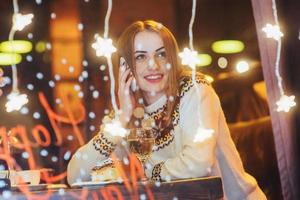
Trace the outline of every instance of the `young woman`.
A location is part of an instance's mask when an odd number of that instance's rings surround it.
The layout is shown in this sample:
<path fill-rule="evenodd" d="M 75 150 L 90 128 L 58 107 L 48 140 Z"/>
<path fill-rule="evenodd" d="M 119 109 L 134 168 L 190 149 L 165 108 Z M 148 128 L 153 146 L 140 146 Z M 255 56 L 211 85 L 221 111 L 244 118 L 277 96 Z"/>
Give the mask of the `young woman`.
<path fill-rule="evenodd" d="M 255 179 L 244 171 L 241 160 L 231 137 L 218 97 L 210 85 L 201 74 L 197 75 L 196 84 L 193 83 L 189 72 L 179 64 L 177 43 L 171 32 L 161 24 L 154 21 L 138 21 L 129 26 L 123 33 L 118 42 L 118 57 L 121 61 L 121 67 L 117 68 L 119 77 L 118 92 L 119 106 L 121 111 L 120 120 L 124 127 L 134 127 L 136 119 L 133 114 L 135 108 L 142 106 L 147 116 L 155 121 L 155 130 L 159 130 L 155 142 L 155 147 L 148 161 L 151 165 L 145 169 L 146 176 L 153 180 L 162 180 L 191 178 L 218 175 L 222 177 L 225 195 L 229 200 L 254 199 L 266 199 Z M 71 184 L 78 179 L 85 180 L 90 180 L 90 171 L 98 162 L 107 158 L 120 140 L 101 128 L 100 132 L 88 143 L 79 149 L 70 162 L 68 168 L 68 180 Z M 139 88 L 137 92 L 131 92 L 130 86 L 134 80 Z"/>

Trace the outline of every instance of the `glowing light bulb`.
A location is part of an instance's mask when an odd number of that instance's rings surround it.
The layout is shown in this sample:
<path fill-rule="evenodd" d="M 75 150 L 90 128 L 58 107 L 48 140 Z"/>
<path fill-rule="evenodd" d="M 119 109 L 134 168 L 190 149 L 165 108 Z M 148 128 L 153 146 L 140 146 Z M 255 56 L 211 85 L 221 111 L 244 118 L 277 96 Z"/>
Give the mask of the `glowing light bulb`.
<path fill-rule="evenodd" d="M 193 142 L 202 142 L 212 137 L 214 132 L 214 130 L 212 129 L 207 129 L 200 127 L 197 129 L 197 133 L 194 138 Z"/>
<path fill-rule="evenodd" d="M 237 63 L 236 68 L 236 69 L 239 73 L 243 73 L 249 70 L 250 68 L 248 62 L 245 61 L 241 61 Z"/>
<path fill-rule="evenodd" d="M 23 15 L 19 13 L 17 13 L 13 15 L 13 29 L 16 30 L 21 31 L 28 25 L 32 22 L 32 18 L 35 16 L 33 14 L 29 14 Z"/>
<path fill-rule="evenodd" d="M 198 56 L 198 52 L 196 51 L 191 50 L 188 48 L 184 48 L 184 51 L 179 53 L 179 57 L 182 59 L 182 63 L 183 65 L 187 65 L 193 69 L 195 69 L 196 65 L 200 64 L 200 60 Z"/>
<path fill-rule="evenodd" d="M 96 36 L 96 42 L 93 43 L 92 46 L 96 51 L 96 55 L 99 57 L 102 56 L 109 57 L 107 58 L 111 57 L 111 54 L 115 52 L 116 52 L 116 48 L 112 45 L 112 40 L 109 38 L 103 38 L 99 36 Z"/>
<path fill-rule="evenodd" d="M 123 128 L 119 120 L 114 120 L 110 122 L 105 124 L 104 127 L 104 131 L 108 133 L 112 136 L 116 136 L 125 137 L 129 133 L 127 129 Z"/>
<path fill-rule="evenodd" d="M 272 38 L 276 40 L 279 40 L 283 35 L 284 34 L 280 31 L 280 27 L 277 25 L 272 25 L 268 23 L 269 24 L 265 24 L 267 25 L 263 28 L 262 29 L 266 34 L 267 38 Z"/>
<path fill-rule="evenodd" d="M 15 110 L 17 111 L 21 109 L 23 105 L 27 104 L 28 103 L 28 99 L 26 94 L 19 94 L 19 92 L 14 92 L 10 93 L 7 97 L 8 101 L 5 106 L 6 106 L 6 110 L 7 112 L 11 112 Z"/>
<path fill-rule="evenodd" d="M 290 96 L 282 95 L 278 101 L 276 103 L 278 107 L 277 106 L 277 110 L 278 112 L 282 111 L 289 112 L 290 108 L 296 105 L 295 100 L 294 102 L 295 97 L 294 95 Z"/>
<path fill-rule="evenodd" d="M 227 67 L 228 63 L 227 59 L 224 57 L 220 57 L 218 60 L 218 65 L 221 69 L 225 69 Z"/>

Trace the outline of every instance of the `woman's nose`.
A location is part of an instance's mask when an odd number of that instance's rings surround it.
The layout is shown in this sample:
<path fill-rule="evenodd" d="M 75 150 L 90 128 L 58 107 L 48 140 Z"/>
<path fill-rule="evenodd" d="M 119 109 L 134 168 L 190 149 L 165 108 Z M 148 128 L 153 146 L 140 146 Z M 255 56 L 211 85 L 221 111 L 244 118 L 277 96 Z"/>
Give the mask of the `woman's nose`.
<path fill-rule="evenodd" d="M 150 60 L 149 58 L 148 64 L 148 68 L 152 70 L 157 70 L 159 67 L 158 63 L 154 60 L 156 59 L 151 58 Z"/>

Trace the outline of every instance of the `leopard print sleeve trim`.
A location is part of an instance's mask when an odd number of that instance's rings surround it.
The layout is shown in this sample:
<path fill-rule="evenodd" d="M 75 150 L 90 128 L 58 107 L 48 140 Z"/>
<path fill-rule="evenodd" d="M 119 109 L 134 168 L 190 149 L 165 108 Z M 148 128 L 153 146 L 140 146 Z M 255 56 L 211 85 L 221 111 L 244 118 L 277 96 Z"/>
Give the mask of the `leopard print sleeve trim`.
<path fill-rule="evenodd" d="M 183 77 L 180 82 L 180 88 L 179 97 L 181 98 L 192 88 L 194 84 L 191 77 Z M 203 84 L 210 85 L 210 84 L 207 80 L 204 75 L 200 74 L 199 73 L 196 77 L 196 83 L 201 84 Z"/>
<path fill-rule="evenodd" d="M 161 182 L 162 180 L 161 175 L 161 171 L 164 164 L 164 162 L 161 162 L 157 164 L 153 167 L 151 180 L 153 181 L 157 181 Z"/>
<path fill-rule="evenodd" d="M 101 152 L 99 153 L 107 157 L 113 152 L 116 146 L 117 145 L 112 142 L 110 142 L 100 131 L 100 133 L 96 135 L 93 139 L 93 145 L 96 151 L 97 151 Z"/>

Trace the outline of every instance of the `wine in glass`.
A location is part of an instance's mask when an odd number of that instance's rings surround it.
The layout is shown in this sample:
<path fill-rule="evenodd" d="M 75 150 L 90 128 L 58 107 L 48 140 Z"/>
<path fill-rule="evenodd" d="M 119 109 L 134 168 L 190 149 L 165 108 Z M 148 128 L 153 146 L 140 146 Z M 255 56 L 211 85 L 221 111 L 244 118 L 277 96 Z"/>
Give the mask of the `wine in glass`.
<path fill-rule="evenodd" d="M 131 129 L 130 133 L 127 138 L 127 140 L 129 147 L 130 151 L 136 154 L 138 158 L 141 162 L 144 165 L 146 161 L 147 161 L 151 154 L 153 147 L 155 143 L 155 135 L 153 130 L 149 129 L 137 128 L 133 128 L 135 129 Z"/>

